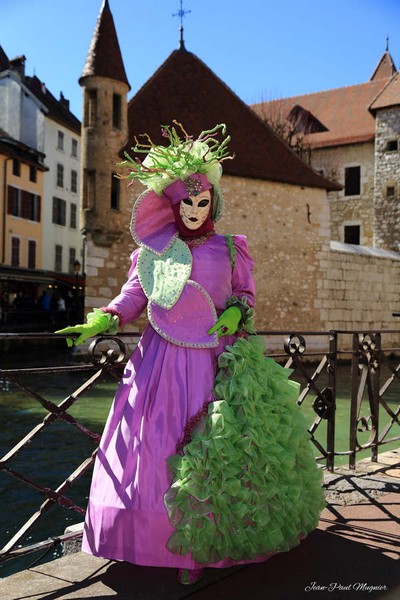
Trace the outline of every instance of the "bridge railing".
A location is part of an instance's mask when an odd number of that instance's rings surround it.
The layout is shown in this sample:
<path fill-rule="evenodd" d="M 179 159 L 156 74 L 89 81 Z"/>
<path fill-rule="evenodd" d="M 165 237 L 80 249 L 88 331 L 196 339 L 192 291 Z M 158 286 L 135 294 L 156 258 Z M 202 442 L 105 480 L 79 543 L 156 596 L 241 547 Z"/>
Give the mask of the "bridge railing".
<path fill-rule="evenodd" d="M 92 341 L 84 360 L 72 361 L 75 349 L 63 354 L 63 360 L 53 361 L 53 355 L 44 350 L 61 339 L 54 334 L 6 334 L 0 334 L 0 355 L 4 368 L 0 368 L 0 387 L 3 391 L 1 404 L 11 411 L 18 411 L 18 406 L 7 406 L 7 394 L 12 390 L 18 390 L 19 398 L 28 397 L 46 414 L 40 419 L 33 411 L 29 430 L 19 440 L 11 439 L 11 447 L 0 448 L 6 453 L 0 460 L 0 474 L 12 480 L 11 490 L 18 486 L 23 497 L 30 493 L 39 498 L 37 509 L 31 514 L 23 514 L 26 503 L 8 504 L 11 513 L 5 520 L 23 522 L 0 551 L 0 562 L 50 548 L 82 534 L 64 534 L 63 519 L 59 520 L 61 531 L 55 531 L 46 539 L 30 543 L 31 534 L 50 510 L 56 508 L 73 512 L 82 522 L 84 518 L 88 483 L 79 496 L 74 492 L 78 482 L 88 476 L 95 459 L 101 435 L 74 415 L 74 405 L 94 398 L 106 380 L 117 385 L 128 356 L 138 340 L 139 334 L 121 334 L 117 336 L 98 336 Z M 316 452 L 316 460 L 321 467 L 334 471 L 336 457 L 348 457 L 349 468 L 354 468 L 359 453 L 368 449 L 372 461 L 377 461 L 380 447 L 400 440 L 399 420 L 400 406 L 399 382 L 400 376 L 400 330 L 389 331 L 257 332 L 265 338 L 266 354 L 293 371 L 291 377 L 302 384 L 298 402 L 306 417 L 308 431 Z M 346 448 L 337 449 L 335 431 L 338 419 L 338 390 L 343 397 L 343 385 L 346 389 L 348 435 Z M 71 446 L 83 444 L 74 440 L 78 435 L 89 443 L 79 464 L 68 464 Z M 66 396 L 57 402 L 57 378 L 67 378 L 70 388 Z M 48 443 L 44 434 L 62 423 L 64 435 Z M 35 454 L 31 452 L 32 446 L 47 456 L 37 473 Z M 8 364 L 4 357 L 16 356 L 16 366 Z M 53 383 L 49 394 L 44 383 L 49 377 Z M 2 493 L 3 511 L 7 506 L 7 492 Z M 7 433 L 7 422 L 2 422 L 1 430 Z M 34 352 L 26 351 L 34 343 Z M 57 480 L 60 473 L 67 474 Z"/>

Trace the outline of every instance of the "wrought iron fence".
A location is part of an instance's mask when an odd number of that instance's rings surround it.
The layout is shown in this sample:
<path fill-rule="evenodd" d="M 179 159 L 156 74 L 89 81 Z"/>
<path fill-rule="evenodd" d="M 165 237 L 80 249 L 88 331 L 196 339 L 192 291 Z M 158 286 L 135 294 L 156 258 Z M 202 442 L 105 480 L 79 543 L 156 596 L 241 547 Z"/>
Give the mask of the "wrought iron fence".
<path fill-rule="evenodd" d="M 81 500 L 74 500 L 71 493 L 78 480 L 88 473 L 95 459 L 100 436 L 70 413 L 77 401 L 82 402 L 106 378 L 118 382 L 131 344 L 135 345 L 139 334 L 96 337 L 87 351 L 91 361 L 43 366 L 30 366 L 47 360 L 41 359 L 37 344 L 49 344 L 61 338 L 53 334 L 0 334 L 0 357 L 12 356 L 12 345 L 35 342 L 37 351 L 32 355 L 22 355 L 25 350 L 19 350 L 18 355 L 22 366 L 0 368 L 0 387 L 3 391 L 3 403 L 7 401 L 7 394 L 13 389 L 32 399 L 46 411 L 46 415 L 9 449 L 0 461 L 0 472 L 12 478 L 16 485 L 31 489 L 43 499 L 38 508 L 13 535 L 0 551 L 0 562 L 19 557 L 80 537 L 81 533 L 54 532 L 56 536 L 34 543 L 26 543 L 28 534 L 50 509 L 56 506 L 72 511 L 83 521 L 85 510 Z M 368 448 L 372 460 L 377 461 L 379 446 L 400 440 L 399 430 L 400 396 L 397 392 L 400 378 L 400 330 L 357 332 L 340 331 L 318 332 L 257 332 L 265 338 L 266 354 L 293 370 L 292 377 L 302 384 L 297 404 L 309 415 L 308 431 L 317 453 L 316 459 L 322 467 L 332 471 L 335 466 L 335 457 L 347 455 L 350 468 L 354 468 L 358 453 Z M 59 421 L 67 425 L 72 433 L 77 431 L 91 441 L 94 447 L 79 465 L 68 465 L 69 475 L 53 486 L 46 482 L 46 471 L 36 478 L 18 466 L 18 458 L 36 443 L 46 452 L 43 432 Z M 337 414 L 338 366 L 349 373 L 348 382 L 349 432 L 347 449 L 337 450 L 335 444 L 335 429 Z M 81 380 L 75 390 L 76 378 L 71 379 L 72 390 L 58 403 L 41 392 L 35 381 L 43 382 L 47 376 L 66 376 L 80 375 Z M 47 458 L 56 465 L 62 464 L 64 448 L 60 447 Z M 359 441 L 360 435 L 370 435 L 366 442 Z M 2 423 L 2 431 L 7 430 L 7 423 Z M 17 519 L 15 512 L 8 519 Z M 3 507 L 7 501 L 3 495 Z"/>

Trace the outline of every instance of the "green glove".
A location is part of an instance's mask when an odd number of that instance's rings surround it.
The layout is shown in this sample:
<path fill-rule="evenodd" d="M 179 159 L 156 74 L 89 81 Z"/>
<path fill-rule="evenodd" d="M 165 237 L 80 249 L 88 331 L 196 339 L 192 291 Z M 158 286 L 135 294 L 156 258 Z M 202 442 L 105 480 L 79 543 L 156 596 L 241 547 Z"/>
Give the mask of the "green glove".
<path fill-rule="evenodd" d="M 235 306 L 231 306 L 222 313 L 217 322 L 208 332 L 209 336 L 215 332 L 217 332 L 219 337 L 227 335 L 232 335 L 237 331 L 239 324 L 242 318 L 242 313 L 240 309 Z"/>
<path fill-rule="evenodd" d="M 81 334 L 76 338 L 68 338 L 66 339 L 68 347 L 76 346 L 85 342 L 89 338 L 101 333 L 108 331 L 111 333 L 117 333 L 119 320 L 117 316 L 106 313 L 98 309 L 93 309 L 95 310 L 87 315 L 87 323 L 68 327 L 54 332 L 58 334 Z"/>

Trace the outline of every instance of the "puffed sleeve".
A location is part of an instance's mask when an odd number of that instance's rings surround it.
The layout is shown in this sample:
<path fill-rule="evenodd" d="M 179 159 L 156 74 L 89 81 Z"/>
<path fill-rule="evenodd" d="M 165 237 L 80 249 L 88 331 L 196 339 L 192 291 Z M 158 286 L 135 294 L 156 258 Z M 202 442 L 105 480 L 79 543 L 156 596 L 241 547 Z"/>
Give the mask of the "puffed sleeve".
<path fill-rule="evenodd" d="M 147 300 L 139 280 L 137 265 L 139 250 L 135 250 L 131 256 L 131 266 L 128 279 L 121 289 L 121 293 L 111 301 L 107 307 L 102 307 L 101 310 L 118 316 L 119 320 L 119 326 L 121 327 L 137 319 L 141 315 L 147 304 Z"/>
<path fill-rule="evenodd" d="M 231 258 L 234 265 L 232 273 L 232 295 L 228 300 L 227 307 L 234 305 L 239 307 L 242 313 L 241 328 L 250 333 L 254 333 L 254 313 L 253 309 L 255 302 L 255 281 L 253 275 L 254 262 L 248 251 L 247 237 L 243 235 L 232 236 L 233 245 L 230 249 L 231 253 Z"/>

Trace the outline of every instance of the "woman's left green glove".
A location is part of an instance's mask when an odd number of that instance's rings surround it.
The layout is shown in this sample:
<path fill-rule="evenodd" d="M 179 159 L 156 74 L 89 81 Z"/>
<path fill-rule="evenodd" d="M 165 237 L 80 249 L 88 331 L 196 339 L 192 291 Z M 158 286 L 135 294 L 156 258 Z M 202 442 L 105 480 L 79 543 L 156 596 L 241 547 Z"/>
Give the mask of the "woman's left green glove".
<path fill-rule="evenodd" d="M 66 338 L 67 344 L 70 347 L 82 344 L 89 338 L 101 333 L 107 332 L 110 333 L 117 333 L 119 321 L 118 316 L 103 312 L 99 309 L 93 309 L 95 310 L 87 315 L 87 323 L 68 327 L 54 332 L 58 334 L 81 334 L 76 338 Z"/>
<path fill-rule="evenodd" d="M 235 306 L 231 306 L 222 313 L 217 322 L 208 332 L 209 336 L 215 332 L 217 332 L 219 337 L 227 335 L 232 335 L 238 330 L 239 324 L 242 318 L 242 313 L 240 309 Z"/>

